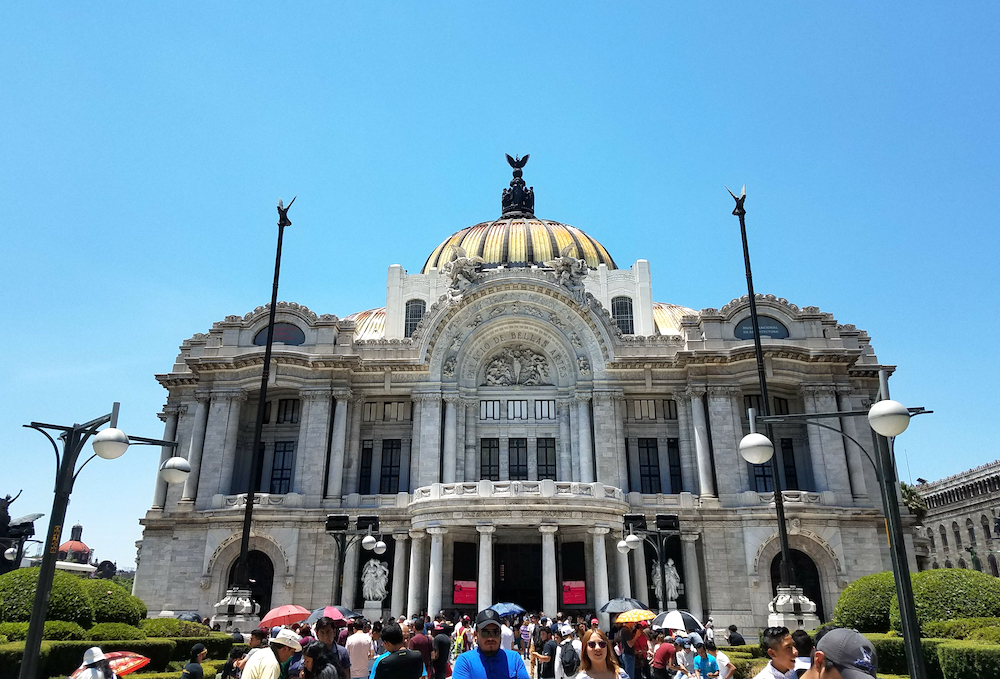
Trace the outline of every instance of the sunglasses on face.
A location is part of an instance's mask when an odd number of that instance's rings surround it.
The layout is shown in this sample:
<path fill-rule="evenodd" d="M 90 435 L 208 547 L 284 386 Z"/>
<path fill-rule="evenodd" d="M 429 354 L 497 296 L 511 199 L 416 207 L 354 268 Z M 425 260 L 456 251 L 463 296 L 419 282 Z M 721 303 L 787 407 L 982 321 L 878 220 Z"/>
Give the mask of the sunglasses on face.
<path fill-rule="evenodd" d="M 587 645 L 590 649 L 602 648 L 602 649 L 607 647 L 607 643 L 604 641 L 589 641 Z"/>
<path fill-rule="evenodd" d="M 485 628 L 478 631 L 478 636 L 485 638 L 501 638 L 501 632 L 499 629 Z"/>

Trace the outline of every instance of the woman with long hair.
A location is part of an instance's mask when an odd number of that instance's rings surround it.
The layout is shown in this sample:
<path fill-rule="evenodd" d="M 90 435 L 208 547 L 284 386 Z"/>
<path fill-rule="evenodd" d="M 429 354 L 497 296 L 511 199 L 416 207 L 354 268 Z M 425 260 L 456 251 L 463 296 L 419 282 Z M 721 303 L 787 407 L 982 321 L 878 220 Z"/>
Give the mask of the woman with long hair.
<path fill-rule="evenodd" d="M 322 642 L 315 641 L 302 648 L 303 675 L 303 679 L 339 679 L 338 668 L 327 648 Z"/>
<path fill-rule="evenodd" d="M 586 632 L 582 640 L 582 649 L 580 670 L 575 679 L 629 679 L 627 674 L 618 665 L 614 659 L 610 643 L 606 635 L 599 628 L 592 628 Z"/>

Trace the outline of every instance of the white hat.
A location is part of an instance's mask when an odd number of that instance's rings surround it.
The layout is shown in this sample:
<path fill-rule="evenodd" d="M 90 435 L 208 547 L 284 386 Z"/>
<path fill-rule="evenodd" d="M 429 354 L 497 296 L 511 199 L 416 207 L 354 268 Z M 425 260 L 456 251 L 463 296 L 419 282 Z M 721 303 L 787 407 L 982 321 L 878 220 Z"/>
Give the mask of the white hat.
<path fill-rule="evenodd" d="M 296 651 L 301 651 L 301 637 L 290 629 L 282 628 L 278 633 L 270 642 L 281 644 L 289 647 Z"/>
<path fill-rule="evenodd" d="M 106 659 L 100 647 L 91 647 L 85 651 L 83 658 L 83 665 L 90 665 L 102 661 Z"/>

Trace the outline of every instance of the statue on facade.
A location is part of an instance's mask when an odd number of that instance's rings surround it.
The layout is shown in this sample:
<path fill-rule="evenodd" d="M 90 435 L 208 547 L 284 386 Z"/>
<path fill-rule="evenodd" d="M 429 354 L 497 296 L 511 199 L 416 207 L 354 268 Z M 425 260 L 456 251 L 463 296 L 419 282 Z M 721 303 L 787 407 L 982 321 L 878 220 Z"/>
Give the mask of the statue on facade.
<path fill-rule="evenodd" d="M 549 365 L 545 356 L 523 345 L 515 345 L 502 349 L 489 363 L 486 368 L 484 382 L 485 386 L 535 386 L 549 383 Z"/>
<path fill-rule="evenodd" d="M 366 563 L 363 569 L 361 578 L 363 594 L 365 601 L 380 602 L 384 600 L 388 595 L 387 589 L 389 577 L 389 573 L 387 564 L 380 560 L 372 558 Z"/>
<path fill-rule="evenodd" d="M 11 518 L 9 512 L 9 505 L 17 500 L 23 490 L 12 498 L 9 494 L 2 498 L 0 498 L 0 537 L 6 537 L 9 535 Z"/>
<path fill-rule="evenodd" d="M 586 261 L 569 256 L 575 246 L 571 244 L 563 247 L 558 258 L 544 262 L 545 266 L 552 268 L 558 283 L 566 288 L 577 303 L 582 305 L 585 301 L 585 287 L 583 281 L 589 271 Z"/>
<path fill-rule="evenodd" d="M 283 206 L 283 201 L 279 197 L 277 208 L 279 215 L 279 221 L 278 223 L 279 227 L 284 227 L 289 226 L 293 223 L 287 218 L 287 213 L 297 197 L 296 195 L 289 203 L 287 206 Z"/>
<path fill-rule="evenodd" d="M 661 570 L 658 563 L 654 561 L 651 573 L 651 579 L 657 599 L 665 603 L 675 601 L 679 598 L 680 580 L 679 574 L 675 566 L 672 558 L 668 558 L 664 569 L 665 573 L 666 587 L 666 596 L 665 598 L 661 578 Z"/>
<path fill-rule="evenodd" d="M 442 267 L 442 271 L 451 281 L 448 292 L 449 299 L 453 302 L 459 302 L 466 291 L 481 280 L 483 276 L 481 270 L 484 259 L 478 256 L 469 257 L 462 246 L 453 246 L 452 259 Z"/>
<path fill-rule="evenodd" d="M 510 183 L 510 188 L 504 189 L 502 195 L 502 215 L 514 217 L 533 217 L 534 200 L 533 187 L 525 188 L 525 183 L 523 179 L 523 169 L 529 158 L 530 154 L 526 154 L 523 158 L 518 157 L 512 158 L 509 154 L 505 154 L 508 162 L 513 169 L 513 178 Z"/>

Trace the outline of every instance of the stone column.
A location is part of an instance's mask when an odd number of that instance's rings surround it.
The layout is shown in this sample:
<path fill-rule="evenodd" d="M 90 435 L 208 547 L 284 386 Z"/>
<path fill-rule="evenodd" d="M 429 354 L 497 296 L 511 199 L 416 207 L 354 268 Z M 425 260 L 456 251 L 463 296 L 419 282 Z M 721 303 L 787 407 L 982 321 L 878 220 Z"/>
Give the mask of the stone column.
<path fill-rule="evenodd" d="M 682 491 L 693 492 L 697 487 L 697 470 L 696 455 L 694 445 L 694 429 L 692 417 L 692 405 L 689 391 L 677 394 L 678 420 L 678 439 L 681 464 Z M 681 492 L 677 489 L 672 489 L 673 493 Z"/>
<path fill-rule="evenodd" d="M 428 597 L 427 612 L 432 616 L 436 615 L 442 608 L 443 564 L 443 537 L 447 529 L 443 527 L 429 527 L 426 532 L 431 535 L 430 558 L 428 573 Z"/>
<path fill-rule="evenodd" d="M 346 558 L 344 563 L 344 567 L 342 587 L 342 593 L 340 605 L 353 609 L 355 605 L 356 584 L 360 545 L 360 541 L 356 540 L 349 543 L 346 552 Z"/>
<path fill-rule="evenodd" d="M 210 395 L 205 393 L 196 393 L 197 405 L 195 411 L 192 431 L 187 458 L 192 470 L 186 479 L 181 499 L 194 502 L 197 498 L 202 465 L 202 460 L 209 414 Z"/>
<path fill-rule="evenodd" d="M 557 481 L 573 481 L 572 458 L 572 441 L 570 425 L 570 406 L 572 402 L 569 398 L 561 397 L 557 400 L 557 415 L 559 427 L 559 440 L 557 446 Z"/>
<path fill-rule="evenodd" d="M 610 600 L 609 592 L 608 569 L 605 541 L 605 536 L 609 533 L 610 529 L 606 527 L 595 527 L 588 530 L 592 537 L 594 590 L 595 596 L 594 607 L 597 611 Z M 605 613 L 597 613 L 601 629 L 610 629 L 609 615 Z"/>
<path fill-rule="evenodd" d="M 649 592 L 645 554 L 645 541 L 636 549 L 630 551 L 634 577 L 634 589 L 633 596 L 644 603 L 651 606 L 655 605 L 655 601 L 647 601 L 649 598 Z"/>
<path fill-rule="evenodd" d="M 591 431 L 590 404 L 591 394 L 576 394 L 578 416 L 577 423 L 579 446 L 578 457 L 580 465 L 580 482 L 591 483 L 595 481 L 594 472 L 594 460 Z"/>
<path fill-rule="evenodd" d="M 458 415 L 457 410 L 461 398 L 455 394 L 449 394 L 442 397 L 445 404 L 443 444 L 443 476 L 441 480 L 444 483 L 455 483 L 457 479 L 456 475 L 457 465 L 458 438 L 457 423 Z"/>
<path fill-rule="evenodd" d="M 632 593 L 631 582 L 629 570 L 629 551 L 623 553 L 617 550 L 617 541 L 624 539 L 624 533 L 613 535 L 615 543 L 617 582 L 617 597 L 632 598 Z"/>
<path fill-rule="evenodd" d="M 457 413 L 457 420 L 455 452 L 456 463 L 455 478 L 455 482 L 461 482 L 465 481 L 466 452 L 466 431 L 467 411 L 466 404 L 467 398 L 460 398 L 456 405 Z"/>
<path fill-rule="evenodd" d="M 309 497 L 309 506 L 318 506 L 323 496 L 323 476 L 321 471 L 325 462 L 325 458 L 332 392 L 328 389 L 308 389 L 300 391 L 300 397 L 303 405 L 300 423 L 299 436 L 295 457 L 294 473 L 291 486 L 294 491 Z"/>
<path fill-rule="evenodd" d="M 493 567 L 493 535 L 496 529 L 491 525 L 478 525 L 476 530 L 480 533 L 479 544 L 479 561 L 477 591 L 477 607 L 480 611 L 492 605 Z"/>
<path fill-rule="evenodd" d="M 411 540 L 409 559 L 407 595 L 407 607 L 406 616 L 411 617 L 420 612 L 421 590 L 421 581 L 422 555 L 425 533 L 420 530 L 411 530 L 408 534 Z"/>
<path fill-rule="evenodd" d="M 464 480 L 470 482 L 479 480 L 477 459 L 478 447 L 477 432 L 478 412 L 478 399 L 470 398 L 463 401 L 466 408 L 465 431 L 465 451 Z"/>
<path fill-rule="evenodd" d="M 347 417 L 348 403 L 351 393 L 349 389 L 336 389 L 332 393 L 336 400 L 334 415 L 333 428 L 328 475 L 328 483 L 325 496 L 332 499 L 340 499 L 343 491 L 344 469 L 344 462 L 346 450 Z"/>
<path fill-rule="evenodd" d="M 624 394 L 620 391 L 615 391 L 612 395 L 612 413 L 614 420 L 616 457 L 618 464 L 619 481 L 621 489 L 626 493 L 632 490 L 629 476 L 628 457 L 626 453 L 625 432 L 625 403 Z"/>
<path fill-rule="evenodd" d="M 848 504 L 853 498 L 850 489 L 849 471 L 843 437 L 837 432 L 812 426 L 807 426 L 810 450 L 810 457 L 818 478 L 820 469 L 824 476 L 824 485 L 816 489 L 821 491 L 828 490 L 836 493 L 838 503 Z M 833 385 L 806 385 L 801 388 L 805 398 L 805 409 L 807 413 L 837 412 L 836 390 Z M 827 419 L 823 423 L 836 428 L 840 422 L 836 419 Z M 775 442 L 777 448 L 781 442 Z"/>
<path fill-rule="evenodd" d="M 421 412 L 420 425 L 420 460 L 417 472 L 418 476 L 417 487 L 424 487 L 440 481 L 441 441 L 441 396 L 436 394 L 428 394 L 423 397 L 420 408 Z"/>
<path fill-rule="evenodd" d="M 681 536 L 683 551 L 685 579 L 685 592 L 689 612 L 699 620 L 703 619 L 700 575 L 696 544 L 700 534 L 685 534 Z"/>
<path fill-rule="evenodd" d="M 344 483 L 343 488 L 346 493 L 356 492 L 360 494 L 368 494 L 369 489 L 359 489 L 361 446 L 360 434 L 365 397 L 356 395 L 351 401 L 349 416 L 350 425 L 347 445 L 348 451 L 345 460 Z M 401 469 L 400 489 L 405 491 L 405 485 L 402 480 L 403 469 Z"/>
<path fill-rule="evenodd" d="M 627 490 L 627 470 L 622 473 L 626 463 L 624 452 L 624 440 L 620 425 L 615 391 L 595 390 L 593 394 L 593 424 L 594 438 L 590 445 L 596 464 L 596 480 L 608 485 Z"/>
<path fill-rule="evenodd" d="M 542 611 L 558 611 L 558 590 L 555 545 L 555 534 L 558 526 L 552 525 L 541 525 L 538 530 L 542 533 L 542 574 L 543 594 Z"/>
<path fill-rule="evenodd" d="M 222 463 L 218 489 L 219 494 L 236 494 L 246 492 L 247 488 L 232 488 L 233 474 L 235 466 L 240 418 L 241 404 L 247 400 L 247 394 L 243 390 L 236 392 L 226 392 L 218 394 L 219 398 L 226 403 L 224 443 L 222 449 Z M 253 470 L 249 470 L 252 478 Z"/>
<path fill-rule="evenodd" d="M 699 494 L 708 497 L 715 497 L 711 466 L 711 454 L 705 409 L 703 399 L 704 391 L 690 390 L 690 394 L 692 409 L 692 422 L 694 430 L 696 455 L 698 470 Z"/>
<path fill-rule="evenodd" d="M 162 441 L 175 441 L 177 429 L 180 410 L 187 406 L 167 405 L 158 416 L 165 423 Z M 165 506 L 168 483 L 157 474 L 154 489 L 154 493 L 152 509 L 161 509 Z M 174 452 L 176 448 L 162 446 L 158 469 L 165 462 L 175 455 L 181 455 L 181 451 Z"/>
<path fill-rule="evenodd" d="M 844 443 L 851 484 L 851 490 L 854 498 L 868 498 L 868 493 L 865 478 L 865 463 L 864 454 L 853 442 L 845 441 Z M 839 387 L 837 391 L 840 411 L 853 411 L 862 409 L 853 396 L 853 387 Z M 865 444 L 865 435 L 859 430 L 857 417 L 844 417 L 842 421 L 842 427 L 846 434 L 852 437 L 860 443 Z M 871 438 L 869 433 L 867 443 L 870 444 Z"/>
<path fill-rule="evenodd" d="M 421 425 L 423 413 L 423 397 L 418 394 L 411 395 L 413 412 L 411 431 L 411 436 L 409 474 L 409 482 L 407 488 L 408 492 L 412 493 L 419 484 L 419 470 L 421 454 Z M 412 611 L 415 613 L 420 611 Z"/>
<path fill-rule="evenodd" d="M 395 542 L 393 564 L 390 607 L 390 615 L 395 618 L 405 614 L 406 578 L 407 552 L 407 545 L 408 533 L 393 533 L 392 536 Z"/>

